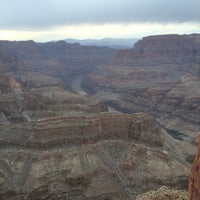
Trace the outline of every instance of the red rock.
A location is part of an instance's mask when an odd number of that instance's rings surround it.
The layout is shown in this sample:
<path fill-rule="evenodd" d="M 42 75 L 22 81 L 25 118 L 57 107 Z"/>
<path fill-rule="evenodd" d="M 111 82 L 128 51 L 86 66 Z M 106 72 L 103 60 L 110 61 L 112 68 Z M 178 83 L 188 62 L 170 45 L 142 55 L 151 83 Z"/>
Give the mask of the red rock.
<path fill-rule="evenodd" d="M 200 198 L 200 131 L 198 134 L 198 149 L 195 160 L 192 165 L 190 177 L 189 182 L 189 186 L 190 200 L 199 200 Z"/>

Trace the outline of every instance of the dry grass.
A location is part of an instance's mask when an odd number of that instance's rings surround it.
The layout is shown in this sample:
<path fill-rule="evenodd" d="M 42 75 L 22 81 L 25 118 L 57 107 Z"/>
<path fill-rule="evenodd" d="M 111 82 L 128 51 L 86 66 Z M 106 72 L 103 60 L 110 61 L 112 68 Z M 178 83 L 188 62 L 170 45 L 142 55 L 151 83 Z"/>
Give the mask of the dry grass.
<path fill-rule="evenodd" d="M 181 190 L 179 190 L 171 189 L 165 186 L 163 186 L 156 191 L 151 191 L 144 194 L 140 195 L 135 199 L 137 200 L 189 200 L 189 196 L 187 191 Z"/>

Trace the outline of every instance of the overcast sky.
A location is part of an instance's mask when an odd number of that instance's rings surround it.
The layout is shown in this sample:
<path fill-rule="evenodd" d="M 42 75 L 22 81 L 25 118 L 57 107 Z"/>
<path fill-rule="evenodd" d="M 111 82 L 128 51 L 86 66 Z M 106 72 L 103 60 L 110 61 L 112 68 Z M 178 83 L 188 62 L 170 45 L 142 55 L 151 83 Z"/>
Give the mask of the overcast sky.
<path fill-rule="evenodd" d="M 131 38 L 142 37 L 147 35 L 175 33 L 181 34 L 198 33 L 200 32 L 200 0 L 5 0 L 0 2 L 0 39 L 19 40 L 33 39 L 37 41 L 42 41 L 55 40 L 67 38 L 77 38 L 81 39 L 86 38 L 100 38 L 109 37 L 122 38 L 127 37 Z"/>

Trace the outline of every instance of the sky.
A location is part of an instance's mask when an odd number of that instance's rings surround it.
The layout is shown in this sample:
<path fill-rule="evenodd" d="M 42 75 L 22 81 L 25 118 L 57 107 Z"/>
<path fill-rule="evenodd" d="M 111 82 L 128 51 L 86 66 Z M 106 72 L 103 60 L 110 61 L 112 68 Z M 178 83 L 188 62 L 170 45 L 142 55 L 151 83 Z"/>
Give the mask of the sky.
<path fill-rule="evenodd" d="M 68 38 L 85 39 L 98 39 L 110 37 L 115 38 L 139 38 L 150 35 L 171 34 L 183 34 L 200 33 L 200 0 L 5 0 L 0 2 L 0 40 L 29 40 L 31 39 L 39 42 L 43 42 L 55 40 L 60 40 Z"/>

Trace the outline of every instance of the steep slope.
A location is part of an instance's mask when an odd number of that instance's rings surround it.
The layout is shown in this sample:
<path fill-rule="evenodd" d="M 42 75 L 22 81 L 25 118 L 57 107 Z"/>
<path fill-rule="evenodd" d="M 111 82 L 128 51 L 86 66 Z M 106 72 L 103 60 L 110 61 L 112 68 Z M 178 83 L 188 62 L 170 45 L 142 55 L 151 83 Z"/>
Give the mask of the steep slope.
<path fill-rule="evenodd" d="M 61 87 L 49 86 L 28 89 L 21 86 L 18 82 L 8 75 L 1 73 L 0 92 L 0 100 L 7 102 L 7 106 L 1 106 L 0 113 L 0 196 L 1 200 L 23 199 L 29 200 L 44 199 L 52 200 L 71 199 L 133 199 L 139 194 L 150 189 L 155 189 L 164 184 L 171 186 L 179 185 L 180 189 L 187 187 L 187 182 L 190 166 L 188 159 L 194 152 L 193 147 L 186 143 L 175 140 L 163 131 L 151 116 L 141 113 L 133 115 L 112 113 L 106 112 L 107 108 L 99 101 L 96 98 L 84 95 L 82 96 L 68 92 Z"/>
<path fill-rule="evenodd" d="M 33 41 L 0 41 L 0 64 L 3 70 L 11 73 L 21 82 L 27 85 L 28 87 L 38 85 L 37 81 L 42 79 L 49 78 L 47 79 L 54 78 L 52 84 L 58 84 L 58 80 L 54 79 L 59 79 L 64 82 L 66 88 L 71 89 L 70 86 L 72 80 L 73 82 L 74 77 L 87 73 L 93 69 L 97 66 L 106 62 L 110 56 L 113 51 L 113 49 L 106 47 L 84 46 L 77 43 L 73 44 L 69 44 L 64 41 L 53 42 L 43 43 L 37 43 Z"/>
<path fill-rule="evenodd" d="M 200 82 L 200 35 L 194 34 L 192 35 L 174 35 L 152 36 L 146 37 L 136 43 L 133 49 L 129 50 L 122 50 L 116 51 L 108 63 L 100 66 L 88 76 L 86 80 L 82 82 L 82 87 L 87 91 L 95 95 L 104 100 L 107 104 L 116 108 L 124 112 L 145 112 L 155 116 L 158 122 L 178 137 L 184 137 L 184 139 L 195 142 L 196 138 L 195 134 L 200 128 L 200 120 L 199 116 L 200 108 L 200 92 L 199 88 Z"/>
<path fill-rule="evenodd" d="M 200 186 L 199 182 L 200 178 L 199 174 L 200 160 L 200 132 L 198 135 L 198 149 L 196 155 L 196 157 L 192 165 L 190 176 L 189 183 L 190 200 L 196 200 L 200 199 Z"/>

